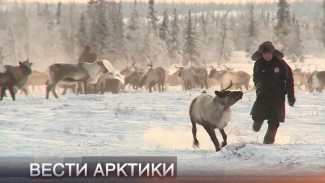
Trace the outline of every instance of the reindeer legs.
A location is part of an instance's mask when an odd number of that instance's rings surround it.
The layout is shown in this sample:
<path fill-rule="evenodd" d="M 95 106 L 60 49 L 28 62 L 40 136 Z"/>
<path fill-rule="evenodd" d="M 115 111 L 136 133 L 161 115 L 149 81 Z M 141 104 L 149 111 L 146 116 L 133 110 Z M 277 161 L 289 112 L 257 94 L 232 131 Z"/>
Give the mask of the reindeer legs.
<path fill-rule="evenodd" d="M 1 93 L 0 100 L 4 100 L 3 99 L 5 95 L 6 88 L 5 87 L 1 87 Z"/>
<path fill-rule="evenodd" d="M 10 93 L 12 100 L 15 101 L 15 94 L 13 86 L 9 86 L 8 89 Z"/>
<path fill-rule="evenodd" d="M 196 123 L 192 121 L 192 131 L 194 142 L 194 144 L 193 142 L 194 147 L 199 147 L 199 142 L 196 136 L 197 131 L 196 124 Z"/>
<path fill-rule="evenodd" d="M 222 147 L 226 146 L 227 144 L 227 136 L 224 130 L 225 129 L 221 129 L 219 130 L 223 138 Z"/>
<path fill-rule="evenodd" d="M 57 85 L 51 85 L 49 84 L 46 88 L 46 99 L 50 98 L 49 97 L 49 92 L 51 91 L 55 98 L 58 98 L 58 95 L 56 94 L 55 87 Z"/>
<path fill-rule="evenodd" d="M 205 125 L 203 126 L 209 135 L 211 139 L 215 146 L 216 150 L 216 151 L 220 151 L 221 150 L 220 145 L 215 133 L 214 129 L 207 125 Z"/>

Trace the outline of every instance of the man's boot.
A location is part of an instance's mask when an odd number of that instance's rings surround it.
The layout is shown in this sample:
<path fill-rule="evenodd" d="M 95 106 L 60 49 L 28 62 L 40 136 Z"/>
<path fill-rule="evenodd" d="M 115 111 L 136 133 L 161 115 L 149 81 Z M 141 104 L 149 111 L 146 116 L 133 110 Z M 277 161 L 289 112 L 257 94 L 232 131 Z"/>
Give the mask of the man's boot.
<path fill-rule="evenodd" d="M 253 129 L 256 133 L 257 132 L 261 129 L 263 122 L 264 121 L 254 121 L 253 125 Z"/>
<path fill-rule="evenodd" d="M 263 143 L 266 144 L 273 144 L 275 142 L 275 138 L 277 130 L 279 126 L 279 122 L 272 122 L 268 121 L 268 128 L 265 136 L 264 139 Z"/>

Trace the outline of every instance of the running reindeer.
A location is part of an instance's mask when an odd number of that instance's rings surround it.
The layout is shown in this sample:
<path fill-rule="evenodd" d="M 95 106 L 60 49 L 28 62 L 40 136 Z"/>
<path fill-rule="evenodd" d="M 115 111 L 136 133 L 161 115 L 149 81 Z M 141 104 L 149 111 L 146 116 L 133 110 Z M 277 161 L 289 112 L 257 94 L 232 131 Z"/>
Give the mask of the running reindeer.
<path fill-rule="evenodd" d="M 226 89 L 219 91 L 215 91 L 216 96 L 215 97 L 207 95 L 205 91 L 199 96 L 195 98 L 192 102 L 190 106 L 189 113 L 192 124 L 192 132 L 194 140 L 194 146 L 197 147 L 199 146 L 199 141 L 197 140 L 196 133 L 197 132 L 196 123 L 202 125 L 209 135 L 216 148 L 216 151 L 220 151 L 223 146 L 227 145 L 227 136 L 224 130 L 231 118 L 231 111 L 230 107 L 243 97 L 243 92 L 239 91 L 228 91 L 228 89 L 232 87 L 232 80 L 229 85 Z M 217 138 L 214 130 L 215 128 L 219 129 L 224 141 L 223 140 L 221 148 Z"/>

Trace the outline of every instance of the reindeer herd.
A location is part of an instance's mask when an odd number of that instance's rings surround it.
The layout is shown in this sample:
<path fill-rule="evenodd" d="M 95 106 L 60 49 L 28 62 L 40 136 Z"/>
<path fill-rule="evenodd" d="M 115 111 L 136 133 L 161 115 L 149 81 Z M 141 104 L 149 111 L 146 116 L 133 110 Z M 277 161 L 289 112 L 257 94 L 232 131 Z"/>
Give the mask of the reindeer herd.
<path fill-rule="evenodd" d="M 324 90 L 325 82 L 325 71 L 317 71 L 317 69 L 316 69 L 312 72 L 305 72 L 300 68 L 296 67 L 292 72 L 293 73 L 294 81 L 294 86 L 299 90 L 303 90 L 311 92 L 315 91 L 320 92 L 321 92 Z"/>
<path fill-rule="evenodd" d="M 205 89 L 219 86 L 220 90 L 215 92 L 215 96 L 210 96 L 204 91 L 197 97 L 192 100 L 189 109 L 189 114 L 192 125 L 192 133 L 194 141 L 194 147 L 198 147 L 197 130 L 196 124 L 202 125 L 209 135 L 215 147 L 216 151 L 220 151 L 227 143 L 227 135 L 224 130 L 231 118 L 231 112 L 230 107 L 243 97 L 243 91 L 229 91 L 228 89 L 232 88 L 236 90 L 249 90 L 250 75 L 243 71 L 235 71 L 231 68 L 224 66 L 224 69 L 218 69 L 211 67 L 210 71 L 205 67 L 194 66 L 176 67 L 175 73 L 169 74 L 169 71 L 161 67 L 154 68 L 151 63 L 147 69 L 136 68 L 135 63 L 130 66 L 117 73 L 111 63 L 107 60 L 99 60 L 91 63 L 85 62 L 74 64 L 70 64 L 56 63 L 49 66 L 46 72 L 33 71 L 31 67 L 32 63 L 28 60 L 20 62 L 18 66 L 5 65 L 5 72 L 0 72 L 0 100 L 3 100 L 7 89 L 13 101 L 18 90 L 22 91 L 27 95 L 29 86 L 35 87 L 42 86 L 46 88 L 45 98 L 48 99 L 51 92 L 55 98 L 58 98 L 56 87 L 64 88 L 63 95 L 71 88 L 75 94 L 103 93 L 109 91 L 113 93 L 119 93 L 121 88 L 129 87 L 135 90 L 145 88 L 150 92 L 156 91 L 163 92 L 165 91 L 166 84 L 170 86 L 182 85 L 184 90 L 189 90 L 195 88 Z M 293 72 L 295 87 L 312 92 L 313 91 L 322 92 L 325 85 L 325 71 L 303 72 L 301 68 L 295 68 Z M 220 144 L 216 136 L 215 129 L 219 130 L 224 141 Z"/>
<path fill-rule="evenodd" d="M 46 86 L 46 93 L 45 98 L 48 99 L 51 92 L 56 99 L 58 95 L 55 88 L 59 87 L 63 89 L 62 96 L 70 89 L 76 94 L 102 94 L 106 92 L 118 93 L 126 87 L 136 90 L 143 88 L 151 92 L 155 91 L 164 92 L 167 86 L 175 86 L 179 85 L 183 87 L 183 90 L 189 90 L 195 88 L 206 89 L 210 87 L 218 88 L 222 89 L 232 81 L 232 88 L 238 90 L 248 90 L 251 88 L 249 84 L 251 80 L 251 75 L 243 71 L 237 71 L 224 65 L 224 66 L 217 69 L 213 67 L 191 66 L 179 67 L 175 67 L 176 71 L 172 73 L 161 67 L 154 67 L 150 63 L 148 68 L 138 68 L 134 63 L 119 72 L 117 72 L 109 61 L 105 60 L 99 60 L 92 63 L 88 63 L 66 64 L 58 63 L 50 65 L 46 72 L 40 72 L 31 69 L 32 64 L 28 60 L 20 62 L 18 66 L 5 65 L 6 71 L 0 74 L 0 99 L 2 100 L 8 90 L 12 99 L 15 100 L 15 95 L 19 89 L 27 95 L 29 86 L 35 89 L 35 87 Z M 325 71 L 303 72 L 301 68 L 297 68 L 293 70 L 294 82 L 296 89 L 312 92 L 313 91 L 322 92 L 325 85 Z"/>

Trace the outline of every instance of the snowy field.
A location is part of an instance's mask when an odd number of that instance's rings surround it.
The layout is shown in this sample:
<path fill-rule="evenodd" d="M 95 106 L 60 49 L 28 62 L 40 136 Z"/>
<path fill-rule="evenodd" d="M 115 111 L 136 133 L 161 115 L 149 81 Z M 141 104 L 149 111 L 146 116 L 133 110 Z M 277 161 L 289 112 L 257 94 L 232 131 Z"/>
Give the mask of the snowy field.
<path fill-rule="evenodd" d="M 155 156 L 176 155 L 178 159 L 178 176 L 190 175 L 194 176 L 269 175 L 325 175 L 325 93 L 311 93 L 300 91 L 296 92 L 297 102 L 293 108 L 289 107 L 286 101 L 286 122 L 280 125 L 274 145 L 263 145 L 263 138 L 267 128 L 266 122 L 259 133 L 253 132 L 251 118 L 249 114 L 255 99 L 255 90 L 245 93 L 242 100 L 238 101 L 232 108 L 233 114 L 232 119 L 225 129 L 228 136 L 228 145 L 216 154 L 214 146 L 204 128 L 198 125 L 198 139 L 200 143 L 200 149 L 194 149 L 192 145 L 193 141 L 188 111 L 190 103 L 203 90 L 199 89 L 183 92 L 180 87 L 169 87 L 167 93 L 149 93 L 145 91 L 128 91 L 118 94 L 106 93 L 102 95 L 81 95 L 77 96 L 71 93 L 56 99 L 51 95 L 49 100 L 45 100 L 45 89 L 33 92 L 28 97 L 18 93 L 15 103 L 8 97 L 0 102 L 0 156 L 23 157 L 30 156 L 39 157 L 50 156 L 59 157 L 102 156 L 118 156 L 122 155 L 143 156 Z M 253 62 L 249 62 L 242 54 L 235 54 L 233 60 L 237 61 L 228 65 L 233 67 L 237 70 L 242 70 L 251 73 L 253 66 Z M 304 65 L 303 71 L 311 71 L 317 66 L 318 70 L 325 70 L 323 59 L 310 59 Z M 220 134 L 216 129 L 217 137 L 221 143 L 222 139 Z M 207 93 L 214 95 L 214 88 L 210 88 Z M 290 63 L 293 70 L 296 64 Z"/>
<path fill-rule="evenodd" d="M 178 175 L 220 176 L 225 175 L 262 175 L 266 174 L 283 175 L 299 175 L 303 174 L 316 175 L 325 173 L 325 98 L 323 93 L 296 92 L 297 103 L 293 109 L 286 104 L 287 115 L 285 123 L 280 125 L 274 146 L 261 144 L 268 125 L 263 126 L 261 132 L 252 132 L 252 121 L 249 114 L 255 98 L 255 91 L 246 93 L 242 99 L 232 107 L 233 117 L 229 124 L 225 129 L 228 136 L 228 145 L 219 152 L 215 152 L 213 144 L 202 126 L 198 126 L 198 138 L 200 142 L 200 149 L 194 149 L 188 110 L 191 100 L 200 94 L 201 90 L 194 90 L 185 92 L 176 90 L 164 93 L 155 93 L 151 94 L 144 91 L 132 91 L 127 93 L 96 95 L 84 95 L 76 96 L 72 93 L 55 100 L 52 96 L 49 100 L 44 100 L 44 92 L 36 92 L 26 97 L 21 94 L 17 95 L 17 101 L 13 102 L 7 97 L 0 104 L 0 141 L 1 145 L 0 152 L 1 156 L 32 156 L 36 157 L 53 156 L 65 157 L 70 156 L 151 155 L 176 155 L 178 159 Z M 218 139 L 222 141 L 220 133 L 216 130 Z M 213 89 L 209 89 L 208 93 L 213 94 Z"/>

